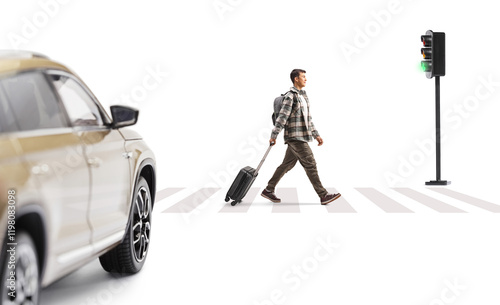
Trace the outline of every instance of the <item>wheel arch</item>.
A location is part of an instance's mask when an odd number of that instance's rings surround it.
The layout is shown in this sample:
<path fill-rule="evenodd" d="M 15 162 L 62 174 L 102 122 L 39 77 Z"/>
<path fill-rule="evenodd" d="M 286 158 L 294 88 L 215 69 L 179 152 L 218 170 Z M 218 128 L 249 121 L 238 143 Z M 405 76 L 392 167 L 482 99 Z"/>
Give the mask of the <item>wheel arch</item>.
<path fill-rule="evenodd" d="M 25 232 L 31 236 L 35 245 L 37 252 L 37 258 L 39 262 L 39 271 L 40 279 L 43 279 L 48 251 L 46 218 L 43 210 L 40 206 L 32 204 L 23 207 L 21 210 L 17 211 L 16 220 L 16 232 Z"/>
<path fill-rule="evenodd" d="M 141 162 L 141 163 L 135 179 L 134 187 L 138 182 L 140 178 L 140 177 L 144 177 L 147 182 L 150 189 L 151 198 L 153 207 L 154 205 L 156 194 L 156 170 L 154 161 L 151 159 L 146 159 Z"/>

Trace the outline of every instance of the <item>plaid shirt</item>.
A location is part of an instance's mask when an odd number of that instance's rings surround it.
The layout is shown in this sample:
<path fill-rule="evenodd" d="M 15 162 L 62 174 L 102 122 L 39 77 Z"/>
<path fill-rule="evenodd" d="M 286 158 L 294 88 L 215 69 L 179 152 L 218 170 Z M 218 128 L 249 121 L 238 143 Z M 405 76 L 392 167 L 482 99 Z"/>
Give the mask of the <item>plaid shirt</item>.
<path fill-rule="evenodd" d="M 286 144 L 289 141 L 294 140 L 306 142 L 310 142 L 320 135 L 313 124 L 309 109 L 309 101 L 306 92 L 303 90 L 299 90 L 294 87 L 289 88 L 293 93 L 287 93 L 283 101 L 283 105 L 277 118 L 275 126 L 272 132 L 271 138 L 275 140 L 284 127 L 284 138 Z M 307 104 L 308 110 L 308 126 L 306 126 L 303 110 L 297 94 L 301 94 Z"/>

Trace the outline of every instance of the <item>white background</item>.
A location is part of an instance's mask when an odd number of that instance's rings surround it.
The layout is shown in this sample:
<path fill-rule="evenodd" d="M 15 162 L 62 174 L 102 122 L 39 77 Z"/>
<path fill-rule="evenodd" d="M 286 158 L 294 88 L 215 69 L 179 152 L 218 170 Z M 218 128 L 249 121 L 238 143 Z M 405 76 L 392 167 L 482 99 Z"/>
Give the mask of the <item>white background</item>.
<path fill-rule="evenodd" d="M 306 69 L 313 121 L 325 142 L 322 147 L 313 146 L 323 184 L 341 190 L 356 187 L 421 187 L 425 181 L 436 178 L 434 152 L 423 150 L 416 142 L 429 142 L 434 131 L 434 83 L 419 70 L 421 37 L 427 29 L 446 32 L 446 76 L 440 79 L 444 134 L 442 178 L 452 180 L 452 189 L 498 204 L 500 105 L 498 101 L 500 83 L 486 90 L 481 79 L 500 81 L 498 5 L 492 1 L 426 1 L 422 0 L 380 1 L 261 0 L 123 1 L 2 1 L 0 13 L 0 49 L 25 49 L 41 52 L 65 64 L 81 76 L 105 107 L 120 102 L 141 109 L 138 129 L 156 153 L 158 166 L 158 188 L 183 187 L 195 190 L 207 186 L 227 187 L 241 166 L 256 166 L 266 147 L 271 128 L 272 100 L 290 87 L 289 72 L 295 68 Z M 334 255 L 305 287 L 287 297 L 286 304 L 368 304 L 431 304 L 445 286 L 443 281 L 458 276 L 468 287 L 454 304 L 493 304 L 500 299 L 492 282 L 498 284 L 498 218 L 487 216 L 398 216 L 276 217 L 248 216 L 239 218 L 212 216 L 189 225 L 160 214 L 157 219 L 157 239 L 141 281 L 114 295 L 112 304 L 125 304 L 118 301 L 161 296 L 169 304 L 249 304 L 269 297 L 272 290 L 282 288 L 281 273 L 312 254 L 318 236 L 329 236 L 341 243 L 342 254 Z M 262 188 L 282 158 L 286 148 L 281 137 L 273 149 L 255 184 Z M 285 177 L 279 186 L 311 188 L 306 177 L 299 168 Z M 97 268 L 91 272 L 81 271 L 57 284 L 68 287 L 100 272 Z M 65 297 L 61 304 L 84 304 L 85 293 L 76 301 L 53 288 L 48 292 L 52 302 Z M 141 87 L 151 70 L 161 71 L 161 77 L 154 89 Z M 341 48 L 348 43 L 358 51 L 347 57 Z M 155 263 L 166 268 L 162 273 L 154 273 Z M 176 233 L 161 239 L 161 229 Z M 239 258 L 223 256 L 228 251 Z M 190 268 L 188 281 L 184 268 Z M 132 96 L 128 103 L 122 95 Z"/>

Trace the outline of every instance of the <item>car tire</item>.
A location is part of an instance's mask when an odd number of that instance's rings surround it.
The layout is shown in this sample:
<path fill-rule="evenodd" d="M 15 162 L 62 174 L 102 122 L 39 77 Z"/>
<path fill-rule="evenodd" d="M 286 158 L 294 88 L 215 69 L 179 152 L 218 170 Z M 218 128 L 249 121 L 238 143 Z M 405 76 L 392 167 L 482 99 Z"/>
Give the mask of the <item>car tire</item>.
<path fill-rule="evenodd" d="M 124 238 L 120 244 L 107 253 L 98 258 L 104 270 L 111 273 L 126 274 L 131 274 L 139 272 L 142 268 L 145 262 L 148 253 L 150 240 L 152 212 L 153 205 L 148 184 L 144 178 L 140 177 L 137 184 L 134 189 L 134 194 L 129 221 Z"/>
<path fill-rule="evenodd" d="M 1 295 L 0 300 L 0 304 L 13 304 L 11 305 L 23 304 L 38 305 L 40 296 L 40 272 L 38 254 L 34 242 L 30 235 L 22 231 L 16 233 L 15 238 L 16 245 L 7 245 L 7 236 L 5 241 L 4 250 L 5 258 L 1 266 L 1 280 L 2 284 L 0 288 Z M 10 252 L 11 248 L 14 251 Z"/>

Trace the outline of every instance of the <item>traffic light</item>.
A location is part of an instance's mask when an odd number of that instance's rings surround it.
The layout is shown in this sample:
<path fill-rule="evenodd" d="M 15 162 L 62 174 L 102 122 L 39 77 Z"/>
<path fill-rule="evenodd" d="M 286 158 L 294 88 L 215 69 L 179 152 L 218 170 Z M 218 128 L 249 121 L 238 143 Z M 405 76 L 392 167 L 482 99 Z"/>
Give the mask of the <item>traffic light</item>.
<path fill-rule="evenodd" d="M 430 79 L 434 77 L 435 81 L 436 129 L 436 180 L 429 181 L 424 184 L 429 185 L 447 185 L 452 182 L 445 180 L 441 180 L 441 144 L 440 101 L 440 77 L 445 75 L 445 32 L 434 32 L 430 30 L 420 37 L 423 44 L 421 51 L 423 58 L 421 65 L 422 70 L 426 73 L 426 77 Z"/>
<path fill-rule="evenodd" d="M 426 77 L 430 79 L 435 76 L 445 76 L 445 32 L 434 32 L 430 30 L 425 33 L 427 34 L 421 36 L 421 40 L 423 44 L 423 48 L 421 48 L 421 53 L 424 59 L 421 63 L 421 67 L 424 72 L 426 72 Z"/>

